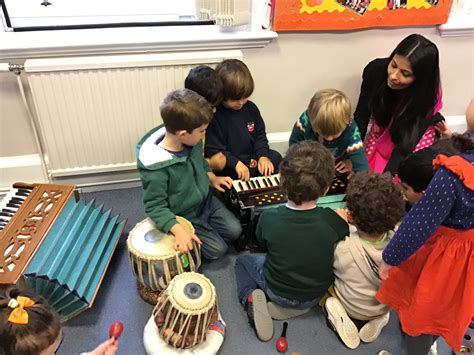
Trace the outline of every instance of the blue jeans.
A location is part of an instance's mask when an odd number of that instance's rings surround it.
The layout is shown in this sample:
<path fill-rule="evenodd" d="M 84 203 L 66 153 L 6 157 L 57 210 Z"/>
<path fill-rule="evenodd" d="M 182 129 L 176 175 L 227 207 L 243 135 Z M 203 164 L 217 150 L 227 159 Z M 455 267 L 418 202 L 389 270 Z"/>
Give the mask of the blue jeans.
<path fill-rule="evenodd" d="M 189 218 L 196 231 L 196 235 L 202 240 L 201 252 L 204 258 L 209 259 L 217 259 L 226 254 L 228 248 L 227 244 L 231 243 L 239 238 L 242 232 L 242 228 L 239 221 L 211 191 L 201 205 L 197 216 Z"/>
<path fill-rule="evenodd" d="M 314 306 L 319 302 L 319 297 L 309 301 L 305 301 L 294 299 L 288 299 L 275 294 L 266 284 L 266 281 L 263 272 L 263 267 L 266 257 L 263 255 L 241 255 L 237 258 L 235 266 L 235 272 L 237 281 L 238 297 L 242 305 L 245 305 L 248 295 L 257 288 L 263 290 L 271 301 L 283 307 L 288 307 L 300 309 L 306 309 Z"/>

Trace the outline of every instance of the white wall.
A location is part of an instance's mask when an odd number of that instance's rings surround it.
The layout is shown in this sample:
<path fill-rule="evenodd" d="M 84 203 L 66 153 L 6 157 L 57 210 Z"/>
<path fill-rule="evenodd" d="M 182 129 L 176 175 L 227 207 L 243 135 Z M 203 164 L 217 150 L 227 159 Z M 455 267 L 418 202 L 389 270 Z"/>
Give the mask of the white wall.
<path fill-rule="evenodd" d="M 348 94 L 354 107 L 357 103 L 363 67 L 373 58 L 388 56 L 398 42 L 408 34 L 416 32 L 426 36 L 436 43 L 440 51 L 441 68 L 444 106 L 442 112 L 445 116 L 463 115 L 470 99 L 474 97 L 474 37 L 441 38 L 433 26 L 424 28 L 378 29 L 350 32 L 342 32 L 280 33 L 278 38 L 265 48 L 251 49 L 244 49 L 244 60 L 248 65 L 255 79 L 256 87 L 252 100 L 258 105 L 266 122 L 268 132 L 290 131 L 294 121 L 305 108 L 310 98 L 315 91 L 322 88 L 333 87 L 341 90 Z M 0 73 L 0 160 L 4 157 L 38 154 L 31 127 L 21 100 L 14 75 L 7 73 Z M 0 165 L 0 189 L 10 184 L 6 181 Z M 18 58 L 20 62 L 25 58 Z"/>
<path fill-rule="evenodd" d="M 410 28 L 402 29 L 369 30 L 345 33 L 305 33 L 279 34 L 278 39 L 265 48 L 252 50 L 244 50 L 244 58 L 251 70 L 256 83 L 256 88 L 253 98 L 261 110 L 269 132 L 285 131 L 290 129 L 291 124 L 305 108 L 314 92 L 322 88 L 333 87 L 344 91 L 350 98 L 354 107 L 357 103 L 360 88 L 362 71 L 365 65 L 373 58 L 388 56 L 401 39 L 410 33 L 417 32 L 431 39 L 439 48 L 444 107 L 442 113 L 448 116 L 464 114 L 466 106 L 474 95 L 474 37 L 454 38 L 440 38 L 435 28 Z"/>

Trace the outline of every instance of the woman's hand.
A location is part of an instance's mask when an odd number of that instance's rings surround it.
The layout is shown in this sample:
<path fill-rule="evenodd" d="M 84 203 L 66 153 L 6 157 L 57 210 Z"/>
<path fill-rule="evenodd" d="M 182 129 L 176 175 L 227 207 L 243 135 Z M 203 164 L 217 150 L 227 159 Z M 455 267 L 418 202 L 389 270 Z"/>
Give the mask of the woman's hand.
<path fill-rule="evenodd" d="M 445 120 L 443 120 L 437 123 L 436 123 L 434 127 L 435 127 L 436 131 L 440 134 L 442 138 L 449 138 L 452 136 L 452 132 L 448 127 Z"/>

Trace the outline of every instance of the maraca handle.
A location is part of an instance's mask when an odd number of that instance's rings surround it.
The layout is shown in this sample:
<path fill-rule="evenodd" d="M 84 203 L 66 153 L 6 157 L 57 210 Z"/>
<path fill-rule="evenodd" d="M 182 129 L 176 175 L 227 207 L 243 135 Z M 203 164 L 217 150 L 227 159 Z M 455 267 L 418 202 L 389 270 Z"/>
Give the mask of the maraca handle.
<path fill-rule="evenodd" d="M 285 337 L 286 337 L 286 333 L 288 325 L 288 322 L 285 321 L 283 325 L 282 335 L 280 336 Z"/>

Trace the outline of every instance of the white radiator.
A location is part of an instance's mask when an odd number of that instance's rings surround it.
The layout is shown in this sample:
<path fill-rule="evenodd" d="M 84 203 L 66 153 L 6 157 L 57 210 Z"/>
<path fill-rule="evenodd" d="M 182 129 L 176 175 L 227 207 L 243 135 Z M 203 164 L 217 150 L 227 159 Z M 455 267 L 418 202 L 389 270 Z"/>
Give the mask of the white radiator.
<path fill-rule="evenodd" d="M 242 52 L 237 50 L 224 51 L 192 52 L 114 56 L 80 57 L 26 60 L 25 67 L 33 98 L 48 170 L 51 177 L 134 169 L 136 164 L 135 155 L 135 146 L 140 137 L 147 131 L 162 122 L 159 113 L 159 106 L 164 97 L 172 90 L 183 87 L 185 78 L 191 68 L 200 64 L 207 64 L 213 66 L 227 58 L 242 58 Z"/>

